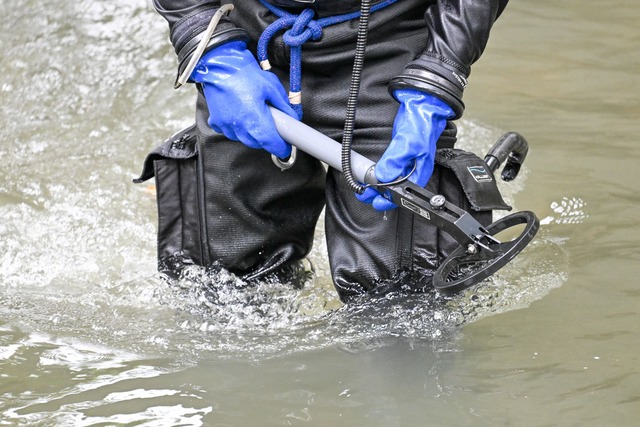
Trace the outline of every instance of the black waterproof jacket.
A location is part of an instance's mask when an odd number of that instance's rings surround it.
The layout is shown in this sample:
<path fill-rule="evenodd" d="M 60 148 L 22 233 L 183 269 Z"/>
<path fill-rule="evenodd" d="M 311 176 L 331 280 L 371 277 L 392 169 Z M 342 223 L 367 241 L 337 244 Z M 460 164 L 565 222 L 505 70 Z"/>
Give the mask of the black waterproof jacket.
<path fill-rule="evenodd" d="M 425 15 L 425 30 L 429 35 L 423 54 L 406 66 L 405 70 L 390 82 L 390 90 L 403 87 L 417 88 L 436 95 L 448 102 L 459 117 L 464 109 L 462 96 L 472 64 L 480 57 L 488 41 L 490 29 L 505 7 L 509 0 L 432 0 L 412 1 L 421 7 L 429 3 Z M 178 56 L 180 70 L 184 69 L 200 40 L 212 16 L 220 5 L 234 2 L 219 0 L 153 0 L 154 7 L 169 23 L 171 41 Z M 281 7 L 294 8 L 314 7 L 318 16 L 336 15 L 357 10 L 360 6 L 360 0 L 267 0 L 273 4 Z M 245 31 L 235 26 L 226 18 L 220 22 L 206 49 L 211 49 L 230 40 L 247 38 Z M 413 0 L 398 0 L 399 3 Z"/>

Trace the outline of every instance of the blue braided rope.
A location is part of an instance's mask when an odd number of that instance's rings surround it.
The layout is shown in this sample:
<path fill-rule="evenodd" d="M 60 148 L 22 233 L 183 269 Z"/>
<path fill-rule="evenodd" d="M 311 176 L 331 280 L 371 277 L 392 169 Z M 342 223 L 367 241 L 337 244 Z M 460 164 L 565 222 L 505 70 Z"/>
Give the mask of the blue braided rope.
<path fill-rule="evenodd" d="M 268 46 L 273 37 L 281 31 L 285 31 L 283 35 L 283 40 L 290 50 L 290 94 L 299 94 L 301 90 L 302 62 L 302 45 L 310 40 L 319 40 L 322 36 L 324 27 L 359 18 L 360 11 L 339 15 L 331 16 L 314 20 L 315 12 L 312 8 L 305 9 L 298 15 L 288 12 L 273 5 L 264 0 L 259 0 L 266 8 L 279 18 L 267 27 L 263 32 L 258 42 L 257 53 L 259 61 L 263 67 L 269 68 L 268 61 Z M 385 0 L 371 7 L 372 13 L 394 3 L 399 0 Z M 291 103 L 292 108 L 302 117 L 302 104 L 297 100 Z"/>

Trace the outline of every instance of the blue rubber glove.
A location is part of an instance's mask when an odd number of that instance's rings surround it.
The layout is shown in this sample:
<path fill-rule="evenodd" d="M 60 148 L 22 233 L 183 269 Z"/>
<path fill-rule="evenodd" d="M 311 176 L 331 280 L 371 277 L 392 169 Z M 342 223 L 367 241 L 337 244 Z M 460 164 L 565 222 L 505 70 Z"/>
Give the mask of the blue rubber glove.
<path fill-rule="evenodd" d="M 401 103 L 395 119 L 392 134 L 392 140 L 383 155 L 377 163 L 375 169 L 375 175 L 379 182 L 384 183 L 391 182 L 410 173 L 415 164 L 415 171 L 408 179 L 421 187 L 425 187 L 433 172 L 436 152 L 436 142 L 445 128 L 447 119 L 454 116 L 453 110 L 441 99 L 422 91 L 411 89 L 401 89 L 394 92 L 395 98 Z M 355 195 L 359 200 L 366 203 L 371 203 L 376 210 L 383 211 L 398 207 L 372 188 L 367 188 L 362 195 Z"/>
<path fill-rule="evenodd" d="M 262 70 L 253 55 L 246 48 L 245 42 L 233 41 L 217 47 L 206 53 L 199 61 L 191 75 L 192 80 L 202 85 L 210 115 L 208 123 L 213 130 L 223 134 L 229 139 L 241 142 L 249 147 L 257 149 L 262 148 L 284 160 L 291 154 L 291 146 L 283 140 L 277 131 L 268 104 L 297 119 L 297 115 L 291 107 L 285 89 L 274 73 Z"/>

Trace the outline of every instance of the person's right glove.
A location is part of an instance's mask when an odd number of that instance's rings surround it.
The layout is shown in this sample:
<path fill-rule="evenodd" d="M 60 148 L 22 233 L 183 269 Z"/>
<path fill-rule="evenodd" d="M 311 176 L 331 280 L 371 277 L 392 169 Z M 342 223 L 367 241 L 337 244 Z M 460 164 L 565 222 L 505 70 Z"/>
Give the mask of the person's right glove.
<path fill-rule="evenodd" d="M 300 119 L 290 105 L 284 88 L 274 73 L 262 70 L 254 57 L 246 47 L 245 42 L 234 41 L 219 46 L 204 54 L 197 64 L 191 75 L 192 80 L 202 85 L 210 116 L 208 122 L 209 126 L 217 132 L 222 133 L 229 139 L 239 141 L 251 148 L 264 149 L 282 159 L 287 158 L 291 153 L 291 146 L 282 139 L 276 129 L 274 121 L 268 107 L 270 105 L 297 119 Z"/>
<path fill-rule="evenodd" d="M 394 92 L 394 96 L 400 103 L 400 107 L 396 115 L 392 133 L 392 140 L 375 167 L 375 176 L 380 183 L 388 183 L 408 174 L 415 169 L 408 179 L 421 187 L 425 187 L 433 172 L 436 152 L 436 144 L 446 125 L 447 119 L 455 116 L 452 108 L 439 98 L 416 89 L 399 89 Z M 360 201 L 371 204 L 377 210 L 384 211 L 398 207 L 373 188 L 367 188 L 362 195 L 355 195 Z"/>

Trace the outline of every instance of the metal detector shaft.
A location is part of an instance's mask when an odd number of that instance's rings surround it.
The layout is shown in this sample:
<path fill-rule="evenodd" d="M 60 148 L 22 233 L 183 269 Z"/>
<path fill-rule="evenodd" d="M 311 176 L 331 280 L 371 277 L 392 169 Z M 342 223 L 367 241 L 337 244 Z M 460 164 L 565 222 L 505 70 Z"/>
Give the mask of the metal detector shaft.
<path fill-rule="evenodd" d="M 341 157 L 342 145 L 318 131 L 291 117 L 277 109 L 270 107 L 276 125 L 276 129 L 285 141 L 312 156 L 334 168 L 342 172 Z M 352 151 L 351 158 L 352 170 L 356 179 L 364 183 L 374 185 L 378 184 L 373 173 L 374 162 L 367 158 L 357 153 Z"/>

